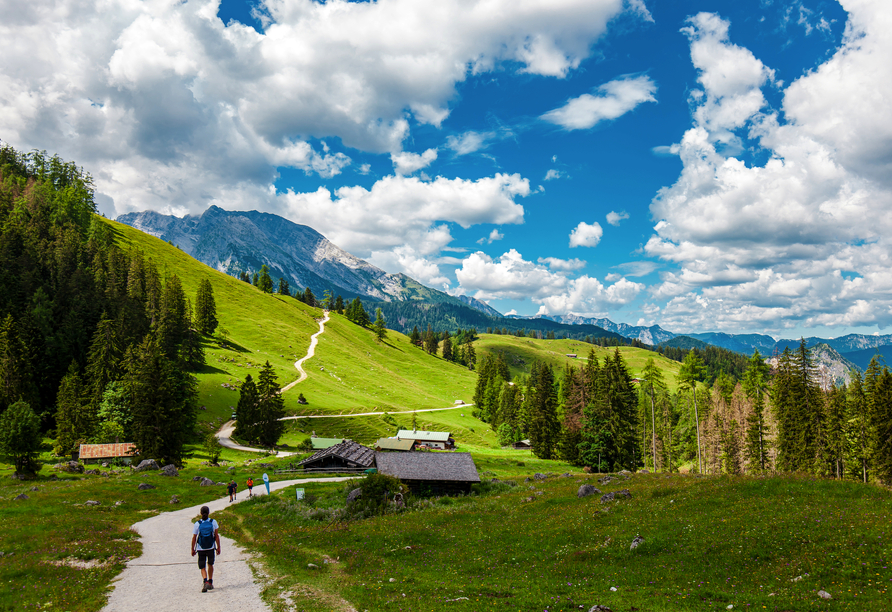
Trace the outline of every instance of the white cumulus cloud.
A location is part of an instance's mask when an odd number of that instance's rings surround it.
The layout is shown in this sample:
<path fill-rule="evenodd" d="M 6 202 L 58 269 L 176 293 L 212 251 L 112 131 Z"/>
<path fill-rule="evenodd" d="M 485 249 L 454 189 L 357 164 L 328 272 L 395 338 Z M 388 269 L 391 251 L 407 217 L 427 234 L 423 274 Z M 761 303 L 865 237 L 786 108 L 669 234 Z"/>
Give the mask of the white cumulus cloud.
<path fill-rule="evenodd" d="M 569 246 L 573 248 L 581 246 L 588 247 L 595 247 L 600 241 L 603 234 L 603 230 L 599 223 L 588 224 L 584 222 L 580 222 L 574 230 L 570 233 L 569 240 Z"/>
<path fill-rule="evenodd" d="M 408 175 L 427 167 L 437 159 L 438 152 L 436 148 L 426 150 L 421 154 L 409 152 L 391 153 L 391 158 L 396 174 L 401 175 Z"/>
<path fill-rule="evenodd" d="M 567 130 L 589 129 L 603 121 L 615 119 L 631 111 L 643 102 L 656 102 L 655 94 L 657 87 L 651 78 L 643 74 L 642 76 L 620 78 L 601 85 L 595 95 L 587 94 L 571 99 L 563 106 L 543 114 L 541 119 L 560 126 Z"/>
<path fill-rule="evenodd" d="M 629 214 L 624 211 L 618 213 L 614 211 L 610 211 L 612 212 L 607 213 L 606 218 L 608 224 L 615 226 L 619 226 L 621 221 L 624 220 L 629 219 Z"/>

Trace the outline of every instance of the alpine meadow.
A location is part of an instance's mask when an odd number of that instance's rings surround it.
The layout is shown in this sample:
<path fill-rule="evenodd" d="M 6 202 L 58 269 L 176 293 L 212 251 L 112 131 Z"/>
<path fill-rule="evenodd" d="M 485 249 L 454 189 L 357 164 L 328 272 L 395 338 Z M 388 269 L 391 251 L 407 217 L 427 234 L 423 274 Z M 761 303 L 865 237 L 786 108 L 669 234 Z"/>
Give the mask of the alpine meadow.
<path fill-rule="evenodd" d="M 0 612 L 178 612 L 189 610 L 267 612 L 722 612 L 885 612 L 892 608 L 892 286 L 888 269 L 892 253 L 892 5 L 886 0 L 812 0 L 666 3 L 653 0 L 152 0 L 0 0 L 0 462 Z"/>

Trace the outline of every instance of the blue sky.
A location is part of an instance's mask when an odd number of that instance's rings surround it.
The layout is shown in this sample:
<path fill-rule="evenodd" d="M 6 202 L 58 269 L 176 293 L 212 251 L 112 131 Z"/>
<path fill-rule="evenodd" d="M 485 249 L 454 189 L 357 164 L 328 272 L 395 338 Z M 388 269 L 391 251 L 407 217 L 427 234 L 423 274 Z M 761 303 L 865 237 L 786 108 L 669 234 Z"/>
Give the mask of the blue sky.
<path fill-rule="evenodd" d="M 383 0 L 372 4 L 302 0 L 194 2 L 110 0 L 101 7 L 59 1 L 50 3 L 0 3 L 0 50 L 8 60 L 0 71 L 0 138 L 16 147 L 45 149 L 80 162 L 95 176 L 100 208 L 108 217 L 145 208 L 175 214 L 199 214 L 208 206 L 273 212 L 317 229 L 340 246 L 390 272 L 403 272 L 431 286 L 484 299 L 504 313 L 603 316 L 631 324 L 658 324 L 672 331 L 758 332 L 784 336 L 887 332 L 892 318 L 892 279 L 889 274 L 892 191 L 891 43 L 892 9 L 884 0 L 795 1 L 509 0 Z"/>

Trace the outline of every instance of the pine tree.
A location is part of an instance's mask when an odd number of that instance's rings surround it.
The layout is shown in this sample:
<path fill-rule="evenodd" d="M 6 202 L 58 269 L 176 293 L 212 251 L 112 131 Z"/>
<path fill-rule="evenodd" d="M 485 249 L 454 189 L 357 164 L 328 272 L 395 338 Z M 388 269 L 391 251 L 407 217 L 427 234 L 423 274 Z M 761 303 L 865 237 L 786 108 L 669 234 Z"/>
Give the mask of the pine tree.
<path fill-rule="evenodd" d="M 303 299 L 302 301 L 311 307 L 316 307 L 316 299 L 314 294 L 309 286 L 307 286 L 303 294 Z"/>
<path fill-rule="evenodd" d="M 387 335 L 386 322 L 381 308 L 376 308 L 376 319 L 373 325 L 373 330 L 375 334 L 377 342 L 381 343 L 384 341 Z"/>
<path fill-rule="evenodd" d="M 643 444 L 645 449 L 650 445 L 654 472 L 657 468 L 657 434 L 656 411 L 656 396 L 664 394 L 668 391 L 661 371 L 655 364 L 652 357 L 648 359 L 642 372 L 642 384 L 639 389 L 644 398 L 645 409 L 643 414 L 644 434 Z M 651 439 L 647 440 L 646 432 L 648 419 L 651 425 Z M 645 450 L 644 454 L 645 459 L 647 454 Z M 650 410 L 648 414 L 648 405 Z"/>
<path fill-rule="evenodd" d="M 892 482 L 892 374 L 888 368 L 884 367 L 873 388 L 872 407 L 872 415 L 875 433 L 875 447 L 874 462 L 876 475 L 881 482 L 888 485 Z"/>
<path fill-rule="evenodd" d="M 703 467 L 700 434 L 700 420 L 697 405 L 697 397 L 696 386 L 697 382 L 701 381 L 706 371 L 705 367 L 697 352 L 691 349 L 686 356 L 678 375 L 678 381 L 680 386 L 691 390 L 693 396 L 694 416 L 694 420 L 696 428 L 697 438 L 698 473 L 703 473 Z"/>
<path fill-rule="evenodd" d="M 810 353 L 803 338 L 795 354 L 787 349 L 782 356 L 776 379 L 776 388 L 772 394 L 779 427 L 777 444 L 778 448 L 778 468 L 788 471 L 811 471 L 818 455 L 818 435 L 824 410 L 822 393 L 816 381 L 815 370 Z"/>
<path fill-rule="evenodd" d="M 30 397 L 31 378 L 28 366 L 27 350 L 19 335 L 16 323 L 12 315 L 8 314 L 0 324 L 0 411 L 4 410 L 22 397 Z"/>
<path fill-rule="evenodd" d="M 278 284 L 278 294 L 283 295 L 290 296 L 291 294 L 290 290 L 290 286 L 288 282 L 284 277 L 280 277 Z"/>
<path fill-rule="evenodd" d="M 284 403 L 275 373 L 267 360 L 260 372 L 257 385 L 258 401 L 258 439 L 261 445 L 272 448 L 276 445 L 284 430 L 284 424 L 280 419 L 285 416 Z"/>
<path fill-rule="evenodd" d="M 208 336 L 212 335 L 217 328 L 218 324 L 214 294 L 212 285 L 209 279 L 206 278 L 201 281 L 196 295 L 194 324 L 196 329 L 201 333 Z"/>
<path fill-rule="evenodd" d="M 848 437 L 851 441 L 850 452 L 853 460 L 849 463 L 854 472 L 864 483 L 868 483 L 868 466 L 872 457 L 873 424 L 868 411 L 868 405 L 864 393 L 862 378 L 860 372 L 853 370 L 851 374 L 851 380 L 847 390 Z"/>
<path fill-rule="evenodd" d="M 437 334 L 434 333 L 430 324 L 428 324 L 428 328 L 425 337 L 425 350 L 431 355 L 437 355 L 439 348 L 439 340 Z"/>
<path fill-rule="evenodd" d="M 165 284 L 159 311 L 159 323 L 157 329 L 157 335 L 162 349 L 169 360 L 176 360 L 179 354 L 180 346 L 189 330 L 189 317 L 187 311 L 187 304 L 180 280 L 177 275 L 172 275 Z"/>
<path fill-rule="evenodd" d="M 86 443 L 93 434 L 96 423 L 93 418 L 93 414 L 85 400 L 85 388 L 76 362 L 72 360 L 67 374 L 63 377 L 58 391 L 56 403 L 56 422 L 57 436 L 53 451 L 60 456 L 67 456 L 77 451 L 80 444 Z"/>
<path fill-rule="evenodd" d="M 341 295 L 338 295 L 335 300 L 334 307 L 335 311 L 339 314 L 343 314 L 345 308 L 344 301 Z"/>
<path fill-rule="evenodd" d="M 269 273 L 269 269 L 267 265 L 263 264 L 259 272 L 255 285 L 264 293 L 272 294 L 274 289 L 273 285 L 273 281 Z"/>
<path fill-rule="evenodd" d="M 240 386 L 240 394 L 238 402 L 236 406 L 236 425 L 234 433 L 240 440 L 253 441 L 258 438 L 258 426 L 260 418 L 258 411 L 259 399 L 257 388 L 250 374 L 247 374 L 245 380 Z"/>
<path fill-rule="evenodd" d="M 453 361 L 454 359 L 452 341 L 448 333 L 449 332 L 444 332 L 444 336 L 442 342 L 442 356 L 444 360 L 449 361 Z"/>
<path fill-rule="evenodd" d="M 826 458 L 830 473 L 838 479 L 845 475 L 845 461 L 848 454 L 846 386 L 832 387 L 827 397 L 827 412 L 822 433 L 822 441 L 826 451 Z"/>
<path fill-rule="evenodd" d="M 166 356 L 159 337 L 150 333 L 138 347 L 128 351 L 126 358 L 126 372 L 124 381 L 131 404 L 133 440 L 142 458 L 152 458 L 165 463 L 181 464 L 184 445 L 194 428 L 196 419 L 197 381 Z"/>
<path fill-rule="evenodd" d="M 179 360 L 183 367 L 189 371 L 197 371 L 205 365 L 205 357 L 200 334 L 192 325 L 191 310 L 191 306 L 187 301 L 186 316 L 186 325 L 187 329 L 180 346 L 179 356 Z"/>
<path fill-rule="evenodd" d="M 756 349 L 750 360 L 742 382 L 745 393 L 751 404 L 752 412 L 747 418 L 746 429 L 746 440 L 744 448 L 744 455 L 751 471 L 756 469 L 763 471 L 768 468 L 768 454 L 769 446 L 767 438 L 768 429 L 765 420 L 765 400 L 768 391 L 770 372 L 770 368 Z"/>
<path fill-rule="evenodd" d="M 531 400 L 529 408 L 529 431 L 531 444 L 533 452 L 538 458 L 549 459 L 555 458 L 560 432 L 560 425 L 557 414 L 558 402 L 553 371 L 549 365 L 543 363 L 537 370 L 537 374 L 531 382 Z"/>
<path fill-rule="evenodd" d="M 418 329 L 417 325 L 415 325 L 409 337 L 410 343 L 416 346 L 420 346 L 422 343 L 421 335 Z"/>

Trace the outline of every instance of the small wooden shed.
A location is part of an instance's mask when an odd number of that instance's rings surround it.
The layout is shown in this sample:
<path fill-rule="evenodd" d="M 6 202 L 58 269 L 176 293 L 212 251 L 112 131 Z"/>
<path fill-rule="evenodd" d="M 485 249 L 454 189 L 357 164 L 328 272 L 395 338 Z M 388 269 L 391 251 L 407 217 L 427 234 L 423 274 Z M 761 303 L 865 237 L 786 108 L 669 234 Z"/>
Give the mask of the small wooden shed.
<path fill-rule="evenodd" d="M 333 471 L 339 468 L 352 470 L 367 469 L 374 466 L 375 453 L 372 449 L 351 440 L 345 440 L 331 447 L 320 450 L 307 459 L 296 464 L 307 470 L 326 470 Z"/>
<path fill-rule="evenodd" d="M 531 450 L 531 442 L 528 438 L 524 440 L 517 441 L 511 444 L 513 449 L 518 450 Z"/>
<path fill-rule="evenodd" d="M 469 453 L 417 452 L 408 453 L 376 452 L 375 457 L 378 472 L 398 478 L 416 495 L 427 496 L 466 494 L 470 492 L 472 483 L 479 483 L 480 479 L 475 465 Z"/>
<path fill-rule="evenodd" d="M 137 452 L 134 443 L 109 443 L 107 444 L 81 444 L 79 448 L 78 458 L 85 463 L 96 462 L 119 459 L 125 463 L 129 463 Z"/>

